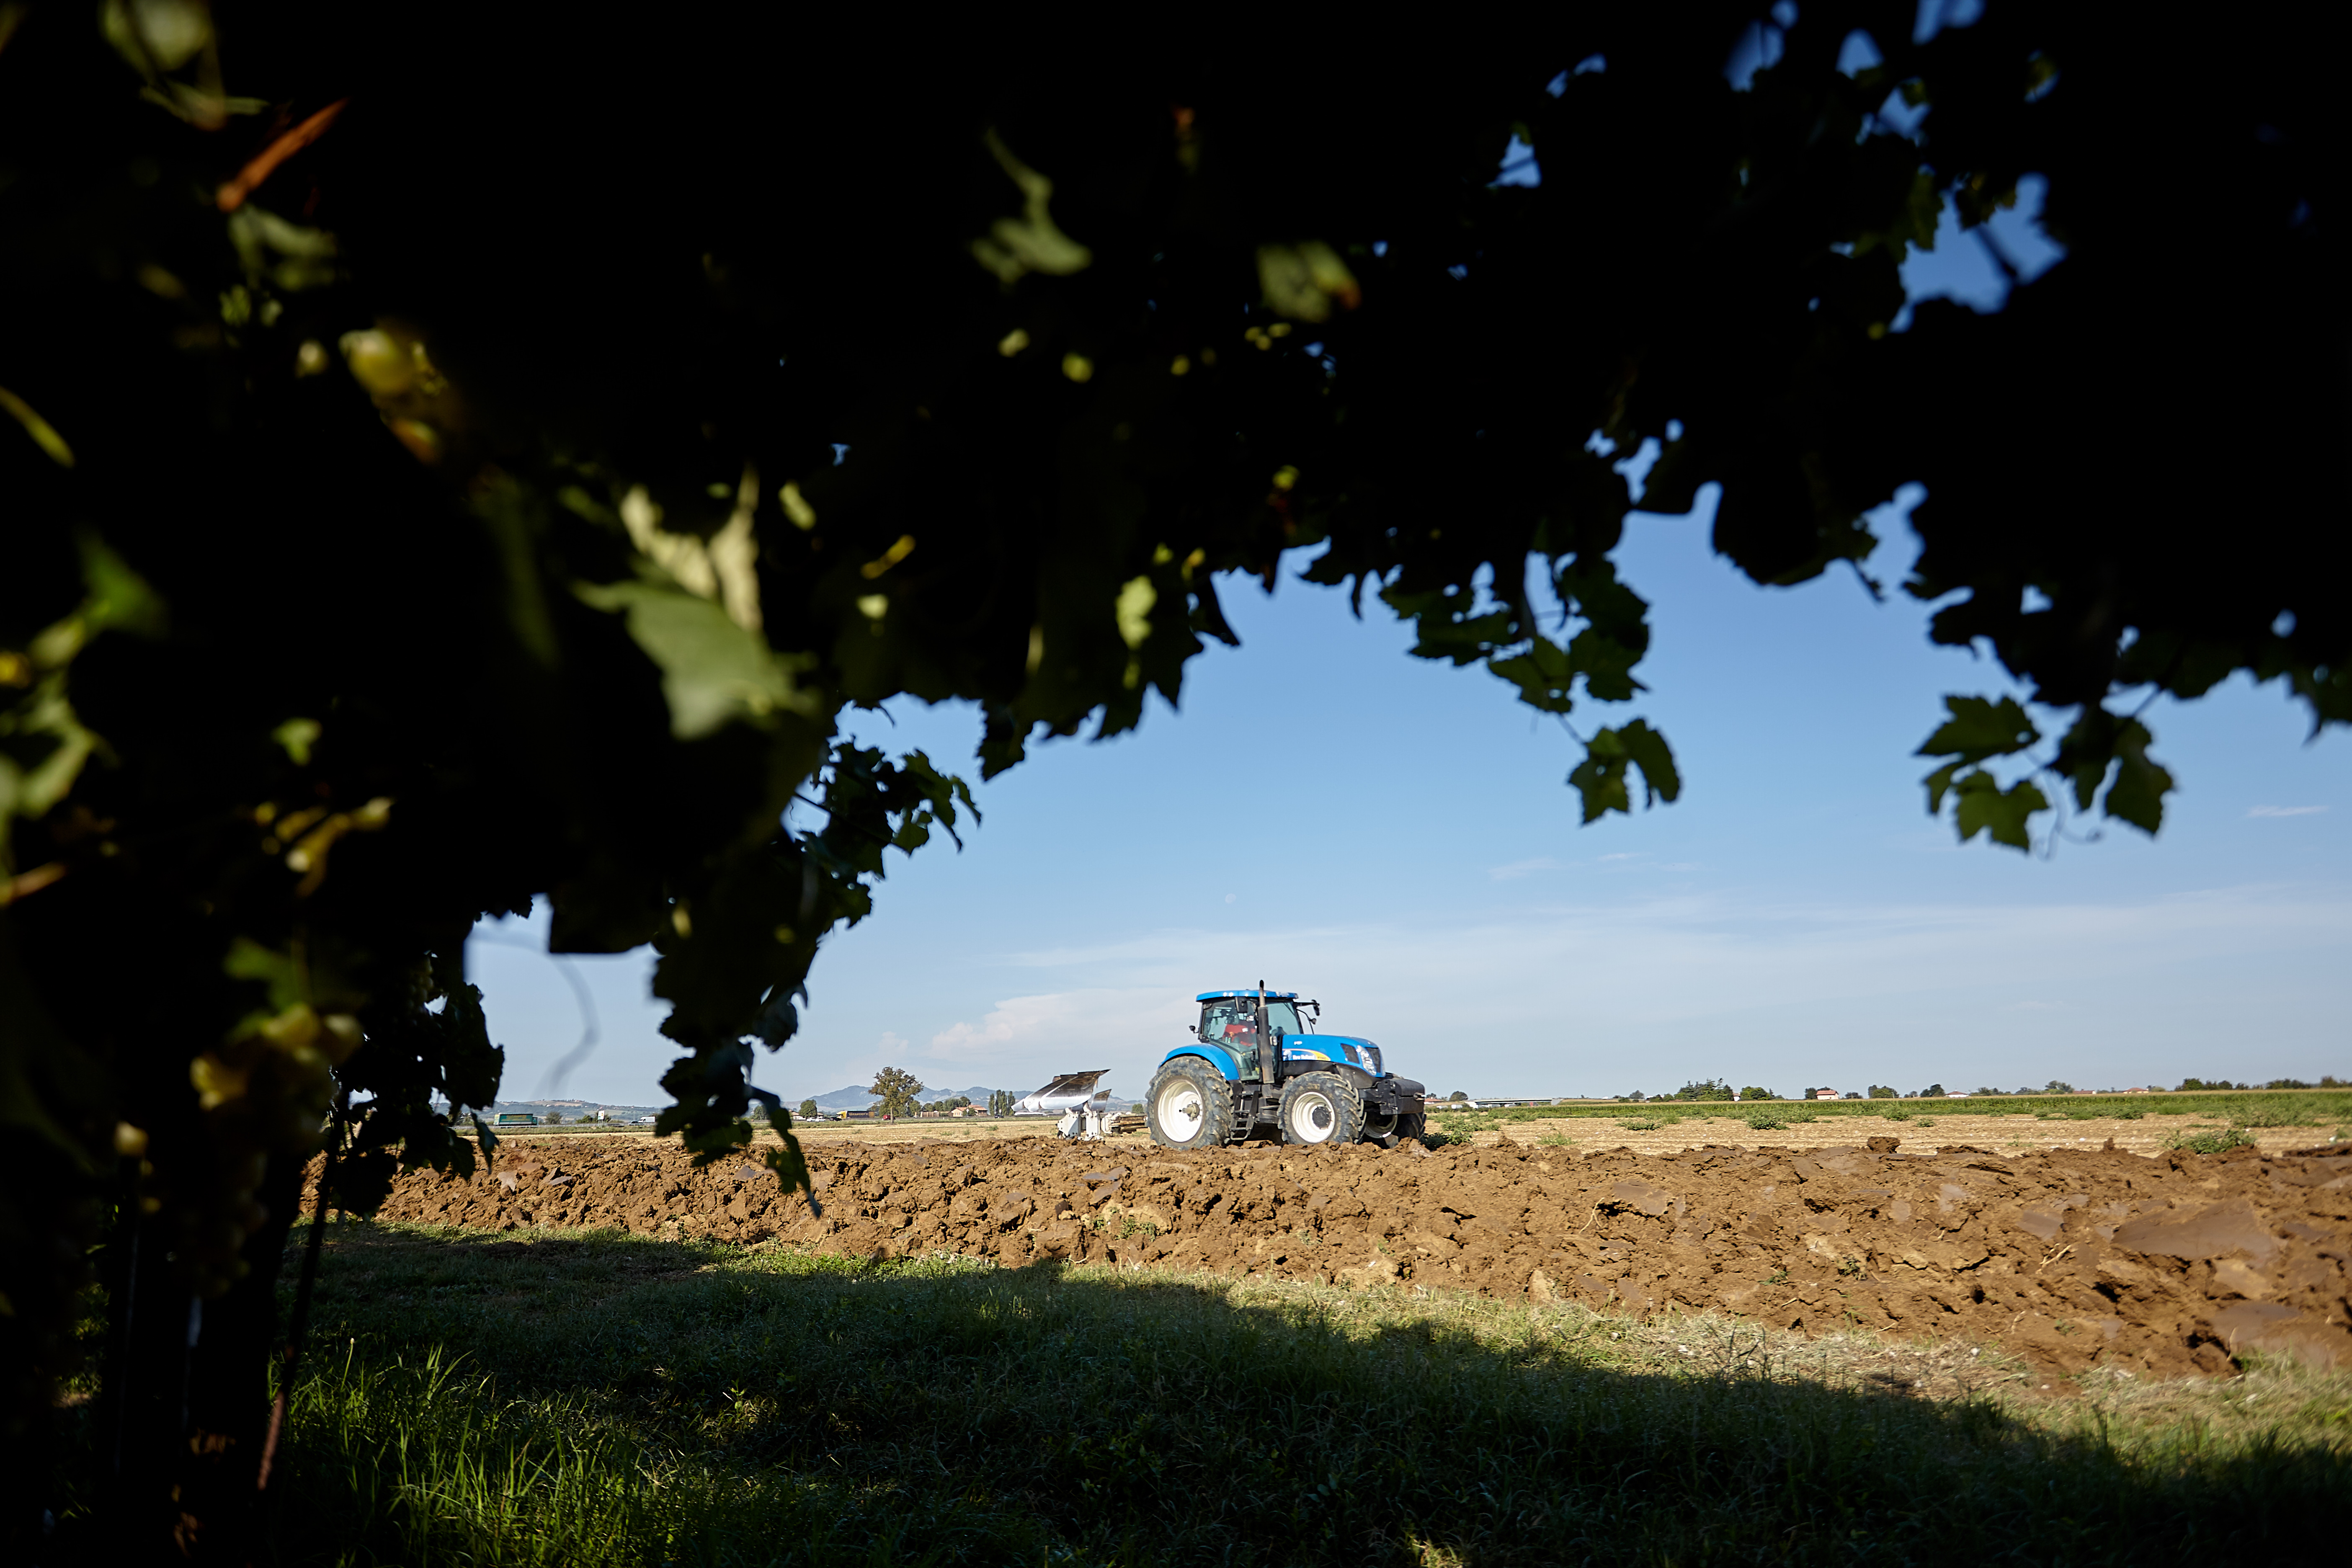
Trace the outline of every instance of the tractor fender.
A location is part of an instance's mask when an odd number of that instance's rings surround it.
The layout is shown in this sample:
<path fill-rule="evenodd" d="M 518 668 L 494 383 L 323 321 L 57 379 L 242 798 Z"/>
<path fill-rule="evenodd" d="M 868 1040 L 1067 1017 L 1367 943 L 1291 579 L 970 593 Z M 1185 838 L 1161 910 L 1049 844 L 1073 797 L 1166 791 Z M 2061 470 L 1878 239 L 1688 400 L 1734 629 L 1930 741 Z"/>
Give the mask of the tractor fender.
<path fill-rule="evenodd" d="M 1205 1043 L 1172 1049 L 1163 1058 L 1162 1066 L 1168 1061 L 1185 1056 L 1197 1057 L 1208 1061 L 1226 1081 L 1239 1081 L 1242 1076 L 1238 1058 L 1232 1053 L 1219 1047 Z"/>

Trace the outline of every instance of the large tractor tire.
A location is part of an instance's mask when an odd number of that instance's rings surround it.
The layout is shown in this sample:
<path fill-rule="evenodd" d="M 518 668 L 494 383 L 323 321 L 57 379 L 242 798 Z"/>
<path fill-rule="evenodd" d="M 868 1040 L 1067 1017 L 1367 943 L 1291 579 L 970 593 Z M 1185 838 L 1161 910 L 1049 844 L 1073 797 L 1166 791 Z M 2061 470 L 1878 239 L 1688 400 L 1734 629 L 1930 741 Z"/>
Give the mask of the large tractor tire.
<path fill-rule="evenodd" d="M 1234 1097 L 1230 1086 L 1205 1059 L 1195 1057 L 1178 1057 L 1164 1062 L 1144 1097 L 1147 1125 L 1153 1141 L 1161 1146 L 1180 1150 L 1214 1148 L 1233 1142 L 1235 1135 Z"/>
<path fill-rule="evenodd" d="M 1351 1144 L 1362 1134 L 1364 1117 L 1363 1102 L 1356 1089 L 1340 1075 L 1326 1072 L 1308 1072 L 1286 1083 L 1276 1113 L 1283 1141 L 1286 1145 Z"/>

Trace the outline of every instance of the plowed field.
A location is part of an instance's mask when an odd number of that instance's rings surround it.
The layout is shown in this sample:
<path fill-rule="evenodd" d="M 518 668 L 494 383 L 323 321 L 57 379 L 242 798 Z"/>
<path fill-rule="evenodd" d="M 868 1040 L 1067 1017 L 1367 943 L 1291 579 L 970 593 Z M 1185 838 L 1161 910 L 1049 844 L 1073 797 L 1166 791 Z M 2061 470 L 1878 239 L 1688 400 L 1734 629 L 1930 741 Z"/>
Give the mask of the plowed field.
<path fill-rule="evenodd" d="M 1652 1313 L 1711 1310 L 1799 1333 L 1859 1328 L 2006 1346 L 2062 1374 L 2098 1365 L 2158 1375 L 2222 1372 L 2247 1349 L 2296 1356 L 2318 1366 L 2352 1366 L 2352 1143 L 2299 1152 L 2141 1155 L 2116 1150 L 2044 1150 L 2008 1157 L 1962 1144 L 1914 1152 L 1882 1136 L 1864 1147 L 1711 1146 L 1654 1153 L 1492 1144 L 1429 1150 L 1241 1148 L 1181 1155 L 1147 1147 L 1016 1139 L 811 1146 L 817 1202 L 782 1195 L 763 1166 L 740 1158 L 698 1172 L 670 1141 L 572 1136 L 504 1144 L 494 1173 L 460 1184 L 413 1172 L 397 1184 L 381 1218 L 467 1226 L 600 1228 L 879 1257 L 954 1252 L 1013 1265 L 1055 1260 L 1321 1280 L 1366 1288 L 1420 1286 Z"/>

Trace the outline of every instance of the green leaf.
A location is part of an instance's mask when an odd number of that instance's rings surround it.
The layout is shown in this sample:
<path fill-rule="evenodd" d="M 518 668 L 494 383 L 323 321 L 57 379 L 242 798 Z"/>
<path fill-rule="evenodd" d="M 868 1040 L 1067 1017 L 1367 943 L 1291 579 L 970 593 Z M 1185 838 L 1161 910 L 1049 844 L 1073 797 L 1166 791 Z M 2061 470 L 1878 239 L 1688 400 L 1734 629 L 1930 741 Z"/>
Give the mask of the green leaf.
<path fill-rule="evenodd" d="M 5 387 L 0 387 L 0 411 L 5 411 L 16 419 L 45 454 L 61 468 L 70 468 L 75 466 L 75 458 L 68 443 L 29 404 Z"/>
<path fill-rule="evenodd" d="M 2041 738 L 2039 731 L 2015 699 L 2004 698 L 1996 702 L 1979 697 L 1948 696 L 1944 700 L 1950 718 L 1934 732 L 1915 754 L 1922 756 L 1958 755 L 1963 764 L 1975 763 L 1993 756 L 2012 754 L 2023 751 Z"/>
<path fill-rule="evenodd" d="M 297 767 L 309 765 L 312 747 L 322 733 L 322 726 L 313 719 L 297 717 L 287 721 L 270 731 L 270 738 L 278 744 Z"/>
<path fill-rule="evenodd" d="M 1924 780 L 1927 792 L 1930 816 L 1939 814 L 1946 795 L 1956 787 L 1955 781 L 1959 770 L 1966 764 L 1955 762 L 1935 771 Z"/>
<path fill-rule="evenodd" d="M 2028 823 L 2032 815 L 2050 808 L 2046 796 L 2031 780 L 2021 780 L 2004 790 L 1991 774 L 1979 768 L 1960 778 L 1957 784 L 1956 825 L 1959 840 L 1965 843 L 1982 831 L 1994 842 L 2024 851 L 2032 848 Z"/>
<path fill-rule="evenodd" d="M 1627 783 L 1627 767 L 1638 767 L 1643 775 L 1646 805 L 1654 805 L 1661 798 L 1669 803 L 1679 797 L 1680 781 L 1666 739 L 1640 719 L 1624 726 L 1600 730 L 1588 744 L 1585 759 L 1570 773 L 1568 782 L 1578 789 L 1582 798 L 1583 820 L 1587 825 L 1612 810 L 1630 815 L 1631 806 Z"/>
<path fill-rule="evenodd" d="M 1520 701 L 1543 712 L 1566 713 L 1573 708 L 1570 691 L 1575 673 L 1567 652 L 1546 638 L 1538 638 L 1524 652 L 1505 658 L 1490 659 L 1488 668 L 1495 675 L 1517 686 Z"/>
<path fill-rule="evenodd" d="M 2163 818 L 2164 796 L 2175 787 L 2173 774 L 2147 756 L 2147 749 L 2154 738 L 2137 720 L 2125 723 L 2116 743 L 2117 772 L 2102 805 L 2105 815 L 2126 822 L 2154 837 Z"/>
<path fill-rule="evenodd" d="M 679 740 L 703 739 L 739 719 L 764 724 L 782 711 L 813 718 L 818 710 L 814 697 L 797 689 L 793 677 L 802 665 L 773 653 L 760 636 L 736 624 L 718 604 L 681 590 L 644 582 L 624 582 L 607 585 L 576 584 L 574 594 L 592 607 L 625 614 L 630 636 L 660 669 L 674 733 Z"/>
<path fill-rule="evenodd" d="M 168 626 L 164 603 L 152 588 L 93 532 L 84 529 L 77 536 L 87 596 L 80 612 L 89 634 L 116 629 L 148 637 L 163 637 Z"/>
<path fill-rule="evenodd" d="M 2061 743 L 2053 766 L 2070 781 L 2079 809 L 2089 811 L 2103 784 L 2106 786 L 2103 813 L 2154 835 L 2161 826 L 2164 796 L 2175 786 L 2171 773 L 2146 754 L 2154 737 L 2139 721 L 2115 715 L 2098 704 L 2086 705 Z"/>
<path fill-rule="evenodd" d="M 1615 636 L 1595 625 L 1580 630 L 1572 640 L 1568 650 L 1569 663 L 1584 677 L 1587 694 L 1598 701 L 1626 702 L 1648 688 L 1631 674 L 1643 654 L 1644 647 L 1630 647 Z"/>
<path fill-rule="evenodd" d="M 233 942 L 222 965 L 225 973 L 234 978 L 260 982 L 267 987 L 269 1008 L 273 1014 L 284 1012 L 307 999 L 300 967 L 291 957 L 273 952 L 249 938 L 239 936 Z"/>

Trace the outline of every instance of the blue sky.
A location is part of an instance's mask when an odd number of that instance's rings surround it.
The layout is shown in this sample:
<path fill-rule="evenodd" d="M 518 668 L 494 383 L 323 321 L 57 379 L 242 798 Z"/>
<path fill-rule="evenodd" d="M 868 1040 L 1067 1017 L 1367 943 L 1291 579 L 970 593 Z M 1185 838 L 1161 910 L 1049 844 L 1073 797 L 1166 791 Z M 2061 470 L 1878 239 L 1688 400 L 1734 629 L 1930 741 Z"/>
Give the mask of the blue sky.
<path fill-rule="evenodd" d="M 1135 1096 L 1192 1015 L 1194 991 L 1265 982 L 1321 998 L 1328 1026 L 1381 1041 L 1394 1071 L 1474 1095 L 1654 1092 L 1711 1076 L 1790 1093 L 1807 1086 L 2130 1086 L 2199 1077 L 2352 1076 L 2352 748 L 2341 731 L 2315 740 L 2280 689 L 2235 680 L 2196 704 L 2158 703 L 2146 717 L 2181 786 L 2158 840 L 2118 826 L 2043 859 L 1971 844 L 1925 815 L 1916 746 L 1940 719 L 1942 694 L 2009 689 L 1996 663 L 1926 642 L 1927 607 L 1896 593 L 1877 605 L 1843 572 L 1791 590 L 1759 589 L 1710 552 L 1707 506 L 1687 518 L 1635 517 L 1618 561 L 1654 607 L 1646 697 L 1576 715 L 1580 726 L 1644 715 L 1671 737 L 1686 783 L 1679 804 L 1583 827 L 1565 778 L 1578 748 L 1488 675 L 1410 658 L 1408 633 L 1375 603 L 1359 623 L 1339 594 L 1286 579 L 1270 599 L 1246 579 L 1220 584 L 1242 648 L 1213 647 L 1192 665 L 1181 713 L 1157 704 L 1139 731 L 1106 743 L 1054 742 L 977 793 L 985 826 L 893 864 L 871 920 L 825 944 L 799 1038 L 761 1062 L 755 1080 L 795 1101 L 901 1065 L 936 1087 L 1034 1088 L 1056 1072 L 1108 1067 L 1110 1088 Z M 545 944 L 544 915 L 478 928 L 467 961 L 509 1062 L 503 1093 L 651 1103 L 671 1055 L 646 990 L 650 954 L 564 960 L 593 1002 L 597 1046 L 560 1082 L 551 1068 L 582 1041 L 583 1008 Z M 976 779 L 974 713 L 908 703 L 856 718 L 860 737 L 930 755 Z M 1905 269 L 1914 300 L 1941 293 L 1997 310 L 2004 284 L 1970 237 L 1950 233 Z M 2032 226 L 2039 188 L 2001 221 L 2000 241 L 2028 277 L 2056 254 Z M 1872 574 L 1898 582 L 1916 541 L 1890 512 Z"/>

